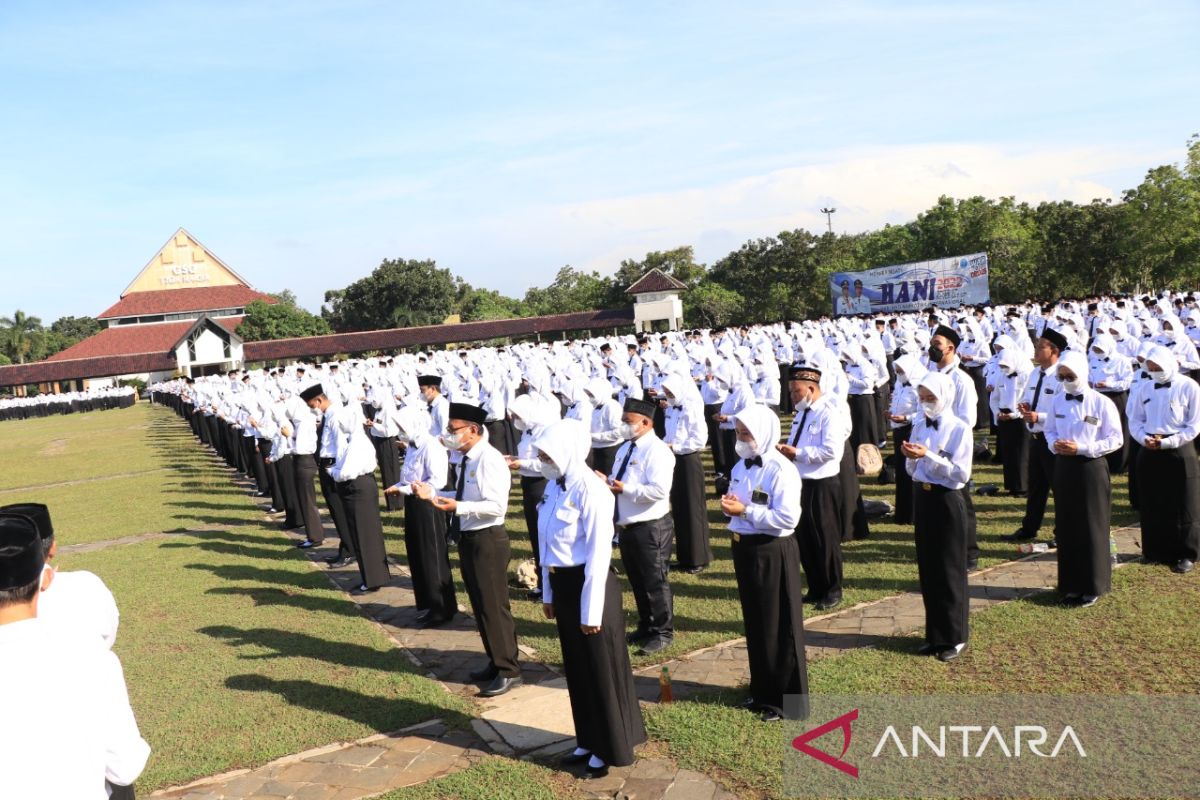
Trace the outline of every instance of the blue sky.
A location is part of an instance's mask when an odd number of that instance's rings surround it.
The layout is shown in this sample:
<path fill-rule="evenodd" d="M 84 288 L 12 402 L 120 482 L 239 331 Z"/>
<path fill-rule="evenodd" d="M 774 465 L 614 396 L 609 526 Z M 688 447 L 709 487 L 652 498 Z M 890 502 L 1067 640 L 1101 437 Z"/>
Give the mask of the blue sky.
<path fill-rule="evenodd" d="M 1186 137 L 1200 129 L 1200 4 L 1195 2 L 697 3 L 614 2 L 426 4 L 358 1 L 151 3 L 2 1 L 0 17 L 0 313 L 19 308 L 49 320 L 104 310 L 175 229 L 182 225 L 261 290 L 291 289 L 314 311 L 325 293 L 365 275 L 385 257 L 433 258 L 474 284 L 516 295 L 547 282 L 564 263 L 605 272 L 650 250 L 692 244 L 709 264 L 746 240 L 798 226 L 823 227 L 820 206 L 836 205 L 835 230 L 856 231 L 909 219 L 943 193 L 1088 201 L 1137 184 L 1148 167 L 1182 159 Z"/>

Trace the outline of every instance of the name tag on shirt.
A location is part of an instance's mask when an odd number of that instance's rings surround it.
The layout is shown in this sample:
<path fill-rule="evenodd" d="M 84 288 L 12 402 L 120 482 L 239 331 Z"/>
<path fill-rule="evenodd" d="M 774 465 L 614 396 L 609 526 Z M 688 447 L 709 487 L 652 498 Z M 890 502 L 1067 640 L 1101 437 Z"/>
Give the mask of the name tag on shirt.
<path fill-rule="evenodd" d="M 1047 388 L 1043 390 L 1045 395 L 1046 394 L 1053 394 L 1054 390 L 1049 388 Z"/>
<path fill-rule="evenodd" d="M 1097 417 L 1089 415 L 1084 417 L 1084 421 L 1089 424 L 1094 425 L 1099 425 L 1099 420 Z"/>
<path fill-rule="evenodd" d="M 751 493 L 751 501 L 753 504 L 764 505 L 768 505 L 769 497 L 767 493 L 761 490 L 756 490 Z"/>
<path fill-rule="evenodd" d="M 1065 419 L 1065 415 L 1063 414 L 1055 414 L 1055 418 L 1058 419 Z"/>

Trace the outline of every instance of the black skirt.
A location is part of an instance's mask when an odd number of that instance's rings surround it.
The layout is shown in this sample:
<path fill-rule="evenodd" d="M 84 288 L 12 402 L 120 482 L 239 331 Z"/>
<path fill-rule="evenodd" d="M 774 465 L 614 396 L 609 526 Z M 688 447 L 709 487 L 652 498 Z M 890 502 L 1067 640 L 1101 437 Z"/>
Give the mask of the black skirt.
<path fill-rule="evenodd" d="M 1029 488 L 1029 450 L 1032 440 L 1032 436 L 1023 420 L 1000 420 L 997 425 L 997 441 L 1002 460 L 1004 487 L 1006 491 L 1016 494 L 1026 494 Z"/>
<path fill-rule="evenodd" d="M 897 427 L 892 431 L 893 445 L 893 457 L 895 477 L 895 504 L 893 521 L 898 524 L 907 525 L 912 523 L 912 509 L 913 505 L 912 492 L 912 480 L 906 469 L 906 460 L 901 450 L 902 443 L 908 440 L 912 431 L 912 424 Z"/>
<path fill-rule="evenodd" d="M 1057 543 L 1058 589 L 1063 595 L 1096 596 L 1108 593 L 1111 589 L 1111 557 L 1109 545 L 1111 513 L 1111 485 L 1106 458 L 1056 455 L 1053 488 L 1055 500 L 1055 536 Z"/>
<path fill-rule="evenodd" d="M 1178 449 L 1156 450 L 1139 447 L 1137 466 L 1138 504 L 1141 520 L 1143 555 L 1146 561 L 1173 564 L 1181 559 L 1200 560 L 1200 471 L 1194 446 L 1190 441 Z"/>
<path fill-rule="evenodd" d="M 550 573 L 555 621 L 563 653 L 563 662 L 578 747 L 585 749 L 611 766 L 627 766 L 634 762 L 633 749 L 647 739 L 634 682 L 625 635 L 621 587 L 614 573 L 610 569 L 605 582 L 605 599 L 600 633 L 584 634 L 581 630 L 581 596 L 585 578 L 583 567 L 559 568 Z"/>

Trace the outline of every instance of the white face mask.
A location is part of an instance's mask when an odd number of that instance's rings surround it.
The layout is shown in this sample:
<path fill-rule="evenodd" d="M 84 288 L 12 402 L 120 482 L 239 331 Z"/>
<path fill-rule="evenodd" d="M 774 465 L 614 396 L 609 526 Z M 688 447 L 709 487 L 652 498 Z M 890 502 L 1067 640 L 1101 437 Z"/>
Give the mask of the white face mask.
<path fill-rule="evenodd" d="M 803 411 L 809 409 L 811 405 L 811 402 L 808 396 L 804 396 L 795 402 L 795 406 L 796 410 Z"/>
<path fill-rule="evenodd" d="M 1080 394 L 1084 386 L 1083 382 L 1077 377 L 1070 380 L 1066 380 L 1060 377 L 1059 381 L 1065 390 L 1067 392 L 1071 394 Z"/>
<path fill-rule="evenodd" d="M 439 438 L 443 446 L 450 450 L 458 450 L 463 444 L 461 437 L 461 434 L 456 433 L 454 434 L 444 434 Z"/>
<path fill-rule="evenodd" d="M 637 434 L 637 428 L 631 423 L 622 422 L 618 429 L 618 433 L 622 439 L 629 440 L 634 438 Z"/>
<path fill-rule="evenodd" d="M 735 451 L 739 458 L 746 459 L 755 458 L 757 447 L 755 442 L 751 441 L 747 441 L 737 440 L 735 444 Z"/>
<path fill-rule="evenodd" d="M 519 431 L 523 432 L 527 431 L 529 427 L 528 423 L 524 420 L 520 418 L 514 417 L 512 421 L 514 428 Z"/>
<path fill-rule="evenodd" d="M 541 475 L 548 480 L 556 480 L 561 477 L 562 474 L 558 467 L 555 463 L 548 461 L 541 461 Z"/>
<path fill-rule="evenodd" d="M 942 413 L 942 410 L 939 403 L 935 402 L 929 402 L 921 401 L 920 405 L 926 417 L 927 417 L 931 420 L 938 420 Z"/>
<path fill-rule="evenodd" d="M 1164 384 L 1169 380 L 1166 372 L 1162 370 L 1155 370 L 1153 371 L 1148 371 L 1148 373 L 1153 380 L 1158 384 Z"/>

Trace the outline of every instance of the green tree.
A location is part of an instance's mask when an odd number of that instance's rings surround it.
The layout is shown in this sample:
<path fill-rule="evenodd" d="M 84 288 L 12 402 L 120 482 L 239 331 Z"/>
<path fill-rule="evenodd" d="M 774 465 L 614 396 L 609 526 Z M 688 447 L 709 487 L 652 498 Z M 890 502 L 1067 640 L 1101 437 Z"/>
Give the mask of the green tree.
<path fill-rule="evenodd" d="M 710 328 L 732 324 L 740 318 L 745 300 L 740 294 L 711 280 L 703 280 L 683 295 L 685 322 L 690 326 Z"/>
<path fill-rule="evenodd" d="M 475 288 L 467 286 L 457 304 L 458 312 L 463 322 L 505 319 L 527 316 L 524 303 L 520 300 L 508 297 L 497 291 Z"/>
<path fill-rule="evenodd" d="M 67 316 L 56 320 L 50 325 L 50 330 L 68 339 L 79 341 L 98 333 L 101 329 L 100 323 L 94 318 L 86 316 L 81 317 Z"/>
<path fill-rule="evenodd" d="M 1200 137 L 1194 135 L 1188 142 L 1187 159 L 1184 166 L 1168 165 L 1152 168 L 1139 186 L 1124 193 L 1121 225 L 1125 251 L 1134 279 L 1140 286 L 1156 288 L 1167 286 L 1178 288 L 1190 283 L 1194 285 L 1200 271 Z"/>
<path fill-rule="evenodd" d="M 527 291 L 524 300 L 526 306 L 533 315 L 543 315 L 602 309 L 610 307 L 610 301 L 614 294 L 614 281 L 595 272 L 587 273 L 576 270 L 568 265 L 561 268 L 551 284 L 543 288 L 533 288 Z M 628 297 L 624 296 L 622 305 L 628 305 Z"/>
<path fill-rule="evenodd" d="M 237 328 L 237 334 L 245 341 L 258 341 L 321 335 L 331 333 L 332 329 L 326 320 L 290 302 L 279 302 L 271 304 L 261 300 L 255 300 L 246 306 L 246 315 Z"/>
<path fill-rule="evenodd" d="M 447 269 L 438 268 L 433 260 L 396 260 L 385 260 L 370 275 L 351 284 L 343 289 L 326 291 L 326 303 L 321 314 L 337 332 L 357 331 L 439 324 L 454 311 L 461 281 Z"/>
<path fill-rule="evenodd" d="M 41 337 L 37 335 L 43 330 L 40 318 L 26 315 L 23 311 L 17 309 L 11 317 L 0 317 L 0 342 L 6 355 L 18 363 L 24 363 L 31 357 L 36 359 L 37 355 L 33 352 L 36 345 L 41 345 Z"/>

